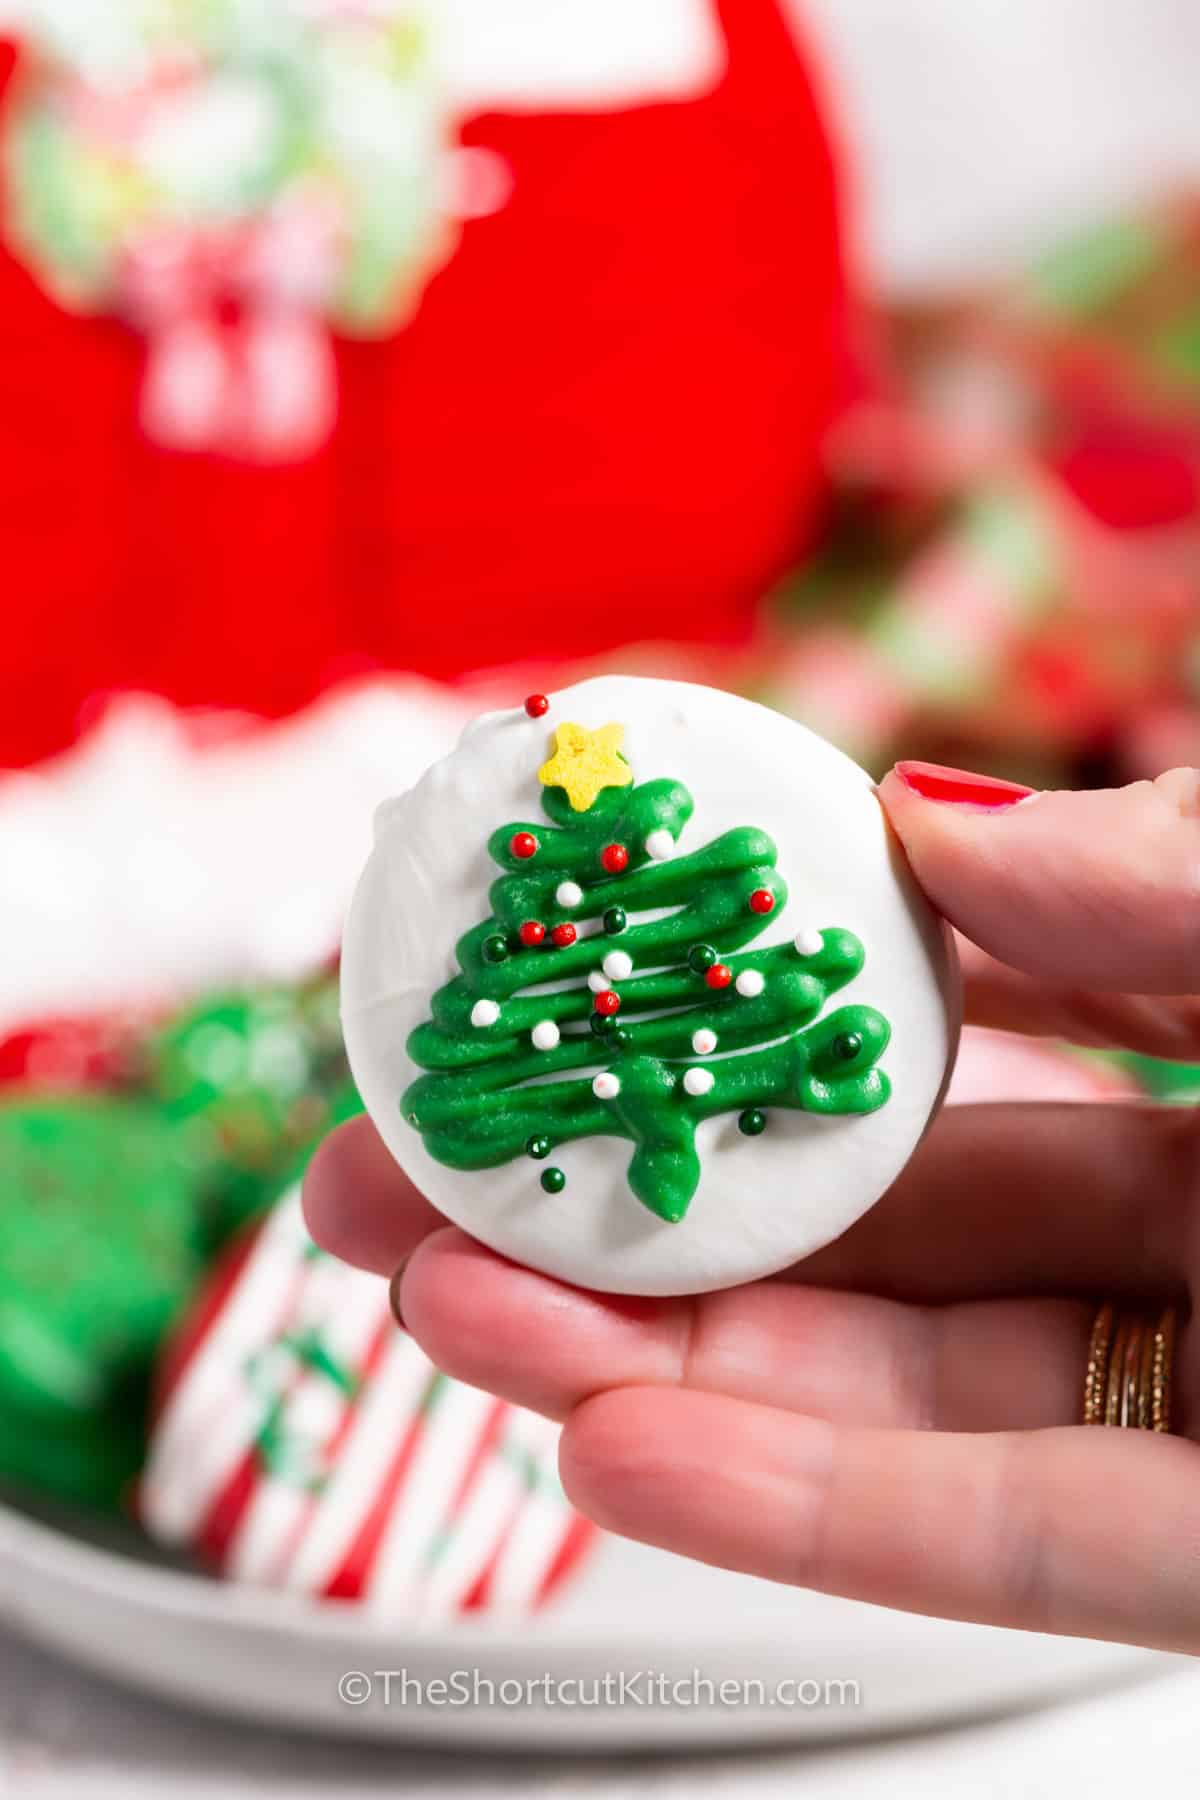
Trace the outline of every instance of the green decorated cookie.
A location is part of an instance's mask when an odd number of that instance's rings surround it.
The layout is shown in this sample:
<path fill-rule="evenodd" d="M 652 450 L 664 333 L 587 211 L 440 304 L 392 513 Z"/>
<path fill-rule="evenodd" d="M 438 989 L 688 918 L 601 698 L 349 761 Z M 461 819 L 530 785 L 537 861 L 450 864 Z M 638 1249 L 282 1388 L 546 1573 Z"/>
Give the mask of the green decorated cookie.
<path fill-rule="evenodd" d="M 178 1130 L 138 1101 L 96 1095 L 29 1100 L 0 1107 L 0 1476 L 74 1500 L 114 1503 L 141 1460 L 149 1368 L 164 1331 L 191 1293 L 202 1267 L 193 1193 L 194 1178 Z"/>
<path fill-rule="evenodd" d="M 375 846 L 353 902 L 343 948 L 343 1023 L 355 1077 L 380 1134 L 410 1177 L 445 1215 L 505 1255 L 584 1287 L 643 1294 L 696 1293 L 761 1277 L 795 1262 L 838 1235 L 880 1197 L 911 1155 L 940 1100 L 958 1032 L 957 970 L 950 944 L 895 848 L 869 776 L 800 725 L 730 695 L 679 683 L 607 677 L 476 720 L 453 753 L 377 816 Z"/>
<path fill-rule="evenodd" d="M 337 1012 L 336 981 L 327 975 L 297 988 L 270 987 L 209 997 L 171 1022 L 149 1045 L 150 1084 L 168 1119 L 178 1126 L 203 1184 L 206 1235 L 214 1247 L 262 1210 L 300 1174 L 315 1145 L 350 1103 L 340 1098 L 348 1078 Z"/>

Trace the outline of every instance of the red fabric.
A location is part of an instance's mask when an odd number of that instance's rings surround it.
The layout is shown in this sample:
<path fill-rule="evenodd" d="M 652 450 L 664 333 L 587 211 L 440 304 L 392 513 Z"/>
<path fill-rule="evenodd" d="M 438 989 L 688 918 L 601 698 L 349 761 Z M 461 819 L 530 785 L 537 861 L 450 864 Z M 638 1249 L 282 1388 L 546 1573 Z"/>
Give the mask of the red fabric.
<path fill-rule="evenodd" d="M 67 316 L 8 253 L 0 254 L 0 537 L 6 577 L 0 691 L 0 766 L 31 762 L 71 740 L 89 693 L 147 687 L 186 705 L 229 705 L 276 717 L 355 666 L 378 665 L 448 677 L 497 662 L 591 653 L 645 636 L 730 643 L 745 634 L 753 601 L 812 534 L 822 498 L 817 445 L 849 382 L 851 309 L 840 255 L 833 157 L 805 66 L 773 0 L 723 0 L 730 67 L 715 91 L 694 100 L 595 114 L 476 116 L 463 135 L 508 159 L 515 191 L 501 214 L 474 222 L 408 328 L 383 344 L 339 344 L 340 421 L 328 449 L 299 467 L 265 469 L 159 450 L 140 436 L 135 417 L 143 347 L 120 323 Z"/>

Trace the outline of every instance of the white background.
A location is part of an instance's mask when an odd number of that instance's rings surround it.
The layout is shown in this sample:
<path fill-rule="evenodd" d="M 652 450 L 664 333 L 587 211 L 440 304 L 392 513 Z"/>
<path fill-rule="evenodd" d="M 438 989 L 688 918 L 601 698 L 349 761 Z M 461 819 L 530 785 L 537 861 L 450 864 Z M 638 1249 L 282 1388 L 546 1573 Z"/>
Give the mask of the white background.
<path fill-rule="evenodd" d="M 1200 173 L 1200 7 L 1192 0 L 786 0 L 830 59 L 844 132 L 859 165 L 863 232 L 873 264 L 893 286 L 920 287 L 942 278 L 995 270 L 1080 219 L 1159 189 L 1164 182 Z"/>

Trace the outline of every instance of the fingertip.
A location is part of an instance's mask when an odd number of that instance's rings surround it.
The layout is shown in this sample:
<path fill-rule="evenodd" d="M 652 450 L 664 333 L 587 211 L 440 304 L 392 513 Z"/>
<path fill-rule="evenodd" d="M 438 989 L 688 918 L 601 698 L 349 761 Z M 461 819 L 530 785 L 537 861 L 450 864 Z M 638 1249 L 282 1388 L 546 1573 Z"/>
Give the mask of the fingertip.
<path fill-rule="evenodd" d="M 407 1251 L 393 1271 L 390 1283 L 391 1307 L 396 1318 L 440 1369 L 456 1378 L 470 1379 L 463 1365 L 468 1361 L 478 1325 L 477 1278 L 476 1264 L 492 1254 L 457 1228 L 444 1222 Z"/>
<path fill-rule="evenodd" d="M 984 852 L 995 843 L 1000 828 L 1016 811 L 1027 811 L 1032 803 L 1047 798 L 1026 787 L 951 769 L 939 771 L 938 766 L 904 761 L 895 765 L 880 781 L 877 792 L 885 813 L 922 885 L 946 885 L 947 871 L 944 865 L 956 857 Z M 984 800 L 965 797 L 975 781 Z M 928 778 L 918 772 L 930 771 Z"/>
<path fill-rule="evenodd" d="M 409 1253 L 395 1279 L 396 1298 L 405 1326 L 440 1368 L 455 1377 L 471 1381 L 476 1376 L 490 1336 L 488 1317 L 493 1303 L 489 1295 L 495 1275 L 505 1266 L 499 1257 L 458 1228 L 450 1225 L 430 1233 Z"/>
<path fill-rule="evenodd" d="M 662 1406 L 655 1390 L 619 1389 L 596 1393 L 577 1404 L 566 1419 L 559 1444 L 559 1474 L 568 1501 L 601 1527 L 628 1535 L 641 1535 L 632 1522 L 657 1509 L 657 1498 L 671 1479 L 671 1467 L 655 1449 L 662 1441 Z"/>
<path fill-rule="evenodd" d="M 913 760 L 903 760 L 896 763 L 885 779 L 893 783 L 893 790 L 921 799 L 980 813 L 1003 812 L 1035 796 L 1036 790 L 1025 784 L 992 775 L 949 766 Z"/>
<path fill-rule="evenodd" d="M 303 1215 L 308 1232 L 318 1247 L 336 1255 L 341 1234 L 339 1200 L 344 1174 L 353 1157 L 349 1141 L 369 1122 L 357 1117 L 339 1125 L 323 1139 L 310 1159 L 303 1177 L 301 1198 Z"/>
<path fill-rule="evenodd" d="M 302 1185 L 302 1205 L 307 1228 L 315 1243 L 344 1262 L 389 1276 L 399 1263 L 443 1219 L 398 1167 L 370 1119 L 362 1114 L 341 1124 L 325 1139 L 311 1158 Z"/>
<path fill-rule="evenodd" d="M 567 1406 L 561 1364 L 570 1360 L 571 1322 L 562 1315 L 575 1291 L 520 1265 L 510 1262 L 455 1227 L 448 1227 L 425 1238 L 405 1266 L 399 1302 L 405 1326 L 436 1365 L 454 1377 L 549 1416 L 561 1417 Z"/>
<path fill-rule="evenodd" d="M 980 794 L 996 787 L 993 778 L 917 764 L 898 764 L 881 782 L 878 794 L 918 882 L 935 907 L 968 938 L 1002 962 L 1037 978 L 1105 990 L 1147 993 L 1190 993 L 1200 984 L 1200 935 L 1194 925 L 1200 893 L 1200 833 L 1197 828 L 1197 772 L 1180 771 L 1118 789 L 1034 793 L 1010 784 L 1011 798 L 986 804 L 969 797 L 974 782 Z"/>
<path fill-rule="evenodd" d="M 585 1397 L 605 1386 L 640 1380 L 677 1381 L 685 1322 L 677 1302 L 635 1300 L 578 1289 L 498 1255 L 457 1229 L 445 1229 L 426 1239 L 405 1267 L 400 1302 L 405 1325 L 437 1365 L 458 1378 L 551 1417 L 563 1418 Z"/>

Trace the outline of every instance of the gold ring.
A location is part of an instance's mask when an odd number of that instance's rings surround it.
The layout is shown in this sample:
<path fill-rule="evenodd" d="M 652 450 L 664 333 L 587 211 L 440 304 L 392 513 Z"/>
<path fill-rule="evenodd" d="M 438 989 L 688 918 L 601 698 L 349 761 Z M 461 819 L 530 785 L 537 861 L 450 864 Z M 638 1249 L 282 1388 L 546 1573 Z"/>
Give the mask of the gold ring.
<path fill-rule="evenodd" d="M 1099 1307 L 1090 1334 L 1084 1383 L 1082 1422 L 1086 1424 L 1169 1432 L 1171 1428 L 1171 1392 L 1177 1325 L 1176 1309 L 1169 1305 L 1156 1317 L 1130 1311 L 1118 1311 L 1110 1301 Z"/>

